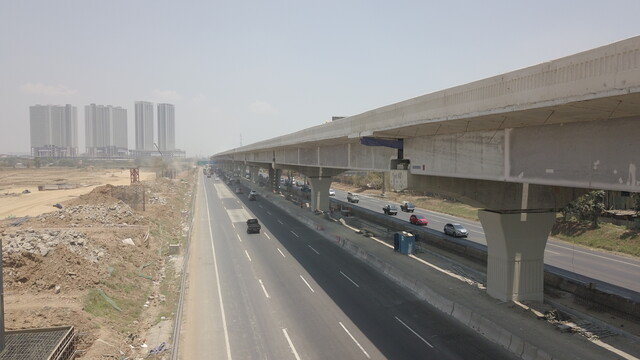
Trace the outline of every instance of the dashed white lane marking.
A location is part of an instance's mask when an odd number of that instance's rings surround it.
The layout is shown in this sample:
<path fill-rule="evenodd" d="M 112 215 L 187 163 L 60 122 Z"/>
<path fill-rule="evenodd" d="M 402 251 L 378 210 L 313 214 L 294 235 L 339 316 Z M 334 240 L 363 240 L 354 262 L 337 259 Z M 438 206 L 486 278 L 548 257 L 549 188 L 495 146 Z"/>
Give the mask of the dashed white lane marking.
<path fill-rule="evenodd" d="M 355 338 L 348 330 L 343 324 L 342 322 L 339 322 L 340 325 L 344 330 L 351 338 L 354 342 L 366 356 L 366 357 L 370 359 L 371 357 Z"/>
<path fill-rule="evenodd" d="M 277 249 L 280 253 L 282 256 L 282 257 L 286 257 L 284 253 L 278 248 Z"/>
<path fill-rule="evenodd" d="M 267 211 L 268 216 L 269 215 L 271 215 L 273 214 L 269 211 Z"/>
<path fill-rule="evenodd" d="M 308 287 L 311 291 L 313 293 L 315 293 L 314 289 L 310 286 L 310 284 L 306 281 L 302 275 L 300 275 L 300 277 Z"/>
<path fill-rule="evenodd" d="M 269 239 L 271 239 L 267 233 L 264 233 L 265 236 Z"/>
<path fill-rule="evenodd" d="M 248 258 L 251 263 L 252 261 L 252 260 L 247 250 L 245 250 L 245 253 Z"/>
<path fill-rule="evenodd" d="M 278 224 L 279 222 L 282 226 L 283 225 L 282 220 L 281 222 L 278 218 L 277 222 L 278 220 Z"/>
<path fill-rule="evenodd" d="M 269 299 L 270 297 L 261 279 L 258 279 L 259 282 L 261 286 L 266 297 L 267 298 Z"/>
<path fill-rule="evenodd" d="M 285 327 L 282 330 L 290 348 L 294 355 L 296 359 L 296 360 L 300 360 L 300 358 L 289 336 Z"/>
<path fill-rule="evenodd" d="M 426 340 L 410 327 L 396 316 L 394 316 L 397 321 L 399 322 L 409 330 L 431 348 L 433 348 L 435 347 Z"/>
<path fill-rule="evenodd" d="M 312 250 L 318 255 L 320 255 L 320 254 L 317 250 L 312 247 L 313 246 L 308 245 L 308 247 Z"/>
<path fill-rule="evenodd" d="M 236 234 L 238 239 L 239 239 L 240 242 L 242 242 L 242 240 L 239 234 Z"/>
<path fill-rule="evenodd" d="M 294 236 L 299 237 L 295 232 L 291 230 L 290 232 L 294 235 Z"/>
<path fill-rule="evenodd" d="M 357 287 L 359 287 L 359 285 L 350 278 L 344 273 L 341 270 L 340 272 L 341 274 L 352 283 Z"/>

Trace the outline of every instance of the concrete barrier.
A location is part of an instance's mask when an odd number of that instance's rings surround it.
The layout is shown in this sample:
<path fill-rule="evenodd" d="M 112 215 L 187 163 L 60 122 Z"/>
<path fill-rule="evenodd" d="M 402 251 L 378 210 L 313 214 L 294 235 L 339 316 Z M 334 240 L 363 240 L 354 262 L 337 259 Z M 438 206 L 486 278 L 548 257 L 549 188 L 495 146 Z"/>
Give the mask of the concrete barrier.
<path fill-rule="evenodd" d="M 640 294 L 614 285 L 606 284 L 593 279 L 574 274 L 549 265 L 545 265 L 544 286 L 553 289 L 561 290 L 572 294 L 581 300 L 592 305 L 622 313 L 640 321 Z M 441 232 L 432 229 L 412 228 L 412 233 L 418 237 L 418 243 L 424 243 L 473 260 L 487 266 L 487 246 L 464 239 L 453 238 L 445 235 Z M 394 229 L 397 231 L 406 230 L 406 222 L 391 216 L 359 207 L 353 207 L 352 212 L 355 217 Z M 351 204 L 331 198 L 330 201 L 346 206 Z"/>
<path fill-rule="evenodd" d="M 423 283 L 417 283 L 411 274 L 405 273 L 394 266 L 380 259 L 359 246 L 346 237 L 334 237 L 327 232 L 320 232 L 327 240 L 336 244 L 381 273 L 411 292 L 421 300 L 426 302 L 440 310 L 444 313 L 451 316 L 482 335 L 490 341 L 500 345 L 521 359 L 540 360 L 552 360 L 552 356 L 535 345 L 513 334 L 509 330 L 498 325 L 483 314 L 475 312 L 461 304 L 449 299 L 438 293 Z M 296 215 L 286 206 L 276 202 L 286 212 L 299 219 L 310 228 L 316 229 L 318 225 L 315 219 Z"/>

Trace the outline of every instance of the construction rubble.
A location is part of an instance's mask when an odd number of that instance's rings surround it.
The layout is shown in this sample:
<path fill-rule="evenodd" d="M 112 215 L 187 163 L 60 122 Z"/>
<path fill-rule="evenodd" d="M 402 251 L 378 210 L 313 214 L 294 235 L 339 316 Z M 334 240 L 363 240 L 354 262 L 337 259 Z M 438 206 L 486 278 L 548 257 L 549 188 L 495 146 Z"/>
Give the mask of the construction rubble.
<path fill-rule="evenodd" d="M 153 346 L 152 358 L 161 358 L 166 355 L 165 346 L 160 344 L 145 344 L 146 332 L 160 320 L 168 320 L 174 311 L 180 265 L 179 255 L 168 255 L 169 246 L 183 242 L 188 228 L 194 179 L 193 172 L 185 172 L 182 177 L 170 180 L 160 179 L 130 186 L 99 186 L 90 193 L 61 203 L 62 208 L 38 216 L 6 219 L 0 222 L 0 237 L 2 249 L 5 303 L 5 325 L 7 330 L 30 329 L 66 325 L 74 326 L 78 331 L 78 359 L 115 358 L 145 358 Z"/>

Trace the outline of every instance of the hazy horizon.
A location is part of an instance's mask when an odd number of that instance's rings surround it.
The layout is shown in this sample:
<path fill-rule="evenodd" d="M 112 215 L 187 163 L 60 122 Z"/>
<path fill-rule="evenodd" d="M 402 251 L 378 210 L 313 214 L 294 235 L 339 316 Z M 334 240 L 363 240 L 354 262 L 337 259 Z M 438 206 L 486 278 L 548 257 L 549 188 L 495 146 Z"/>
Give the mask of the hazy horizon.
<path fill-rule="evenodd" d="M 177 148 L 185 150 L 188 157 L 205 156 L 328 122 L 332 116 L 350 116 L 393 103 L 563 57 L 638 35 L 635 16 L 640 10 L 640 1 L 542 1 L 536 2 L 464 1 L 453 3 L 402 1 L 390 3 L 366 1 L 309 3 L 286 1 L 263 2 L 147 1 L 74 2 L 14 1 L 0 3 L 0 91 L 0 106 L 5 110 L 0 117 L 0 154 L 29 152 L 29 105 L 72 105 L 78 108 L 79 153 L 84 153 L 84 105 L 95 104 L 127 108 L 129 147 L 133 147 L 134 101 L 174 104 Z"/>

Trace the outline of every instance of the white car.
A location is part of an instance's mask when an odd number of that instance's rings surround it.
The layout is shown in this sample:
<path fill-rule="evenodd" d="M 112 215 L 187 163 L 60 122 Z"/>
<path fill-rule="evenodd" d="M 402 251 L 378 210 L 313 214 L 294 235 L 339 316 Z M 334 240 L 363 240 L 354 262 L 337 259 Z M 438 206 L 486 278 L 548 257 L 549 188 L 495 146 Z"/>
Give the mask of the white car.
<path fill-rule="evenodd" d="M 336 194 L 334 189 L 329 189 L 329 196 L 335 196 Z"/>

